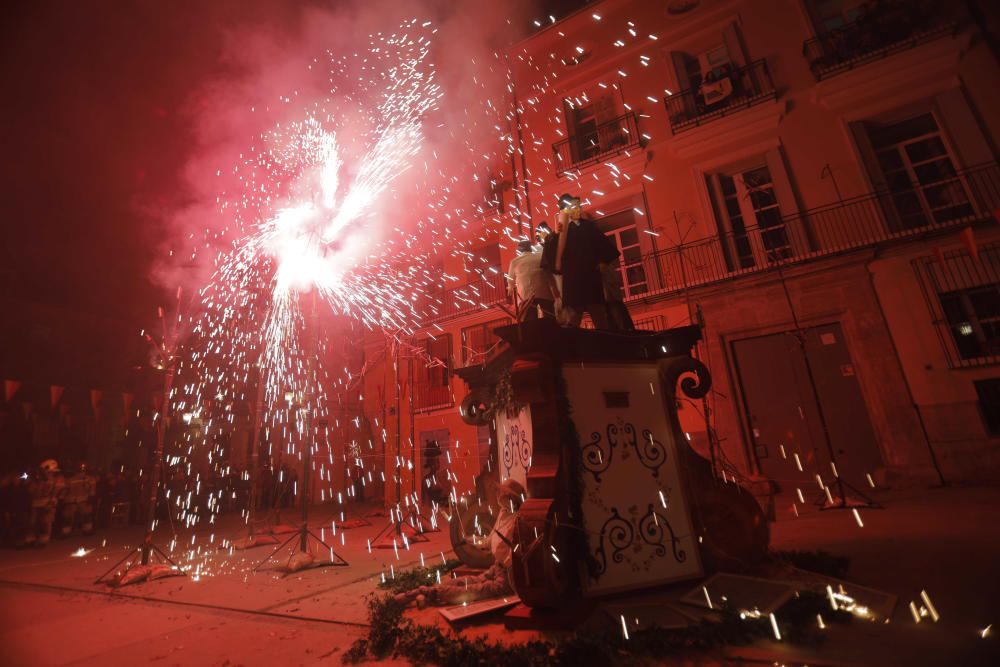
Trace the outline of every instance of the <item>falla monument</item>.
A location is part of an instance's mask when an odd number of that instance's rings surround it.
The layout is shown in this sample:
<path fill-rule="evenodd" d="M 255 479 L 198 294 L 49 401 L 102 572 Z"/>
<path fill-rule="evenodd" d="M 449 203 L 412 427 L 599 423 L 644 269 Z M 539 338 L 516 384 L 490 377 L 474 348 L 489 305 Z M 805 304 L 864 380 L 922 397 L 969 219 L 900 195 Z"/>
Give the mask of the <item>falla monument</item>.
<path fill-rule="evenodd" d="M 495 485 L 510 477 L 519 480 L 528 492 L 516 520 L 511 580 L 522 603 L 537 610 L 570 608 L 580 600 L 700 578 L 714 571 L 741 569 L 767 556 L 769 525 L 755 497 L 737 483 L 716 474 L 711 463 L 692 448 L 680 427 L 677 404 L 682 395 L 694 400 L 706 396 L 712 382 L 708 368 L 691 354 L 702 333 L 694 325 L 655 332 L 616 332 L 563 328 L 551 320 L 543 319 L 501 327 L 495 331 L 503 342 L 486 363 L 457 371 L 470 390 L 461 408 L 465 422 L 491 428 L 491 462 L 478 481 L 480 504 L 458 505 L 452 519 L 452 540 L 458 555 L 471 564 L 483 566 L 490 556 L 475 544 L 488 535 Z"/>

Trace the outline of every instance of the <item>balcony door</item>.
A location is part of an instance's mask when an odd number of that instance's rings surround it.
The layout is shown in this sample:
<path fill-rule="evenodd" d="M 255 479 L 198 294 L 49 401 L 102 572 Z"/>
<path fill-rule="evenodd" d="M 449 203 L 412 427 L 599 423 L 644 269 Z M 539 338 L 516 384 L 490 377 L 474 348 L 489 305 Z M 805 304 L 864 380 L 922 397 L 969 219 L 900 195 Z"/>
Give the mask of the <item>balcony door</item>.
<path fill-rule="evenodd" d="M 767 266 L 775 261 L 790 258 L 793 253 L 771 171 L 766 164 L 732 173 L 721 173 L 714 175 L 716 204 L 725 224 L 726 249 L 736 270 Z"/>
<path fill-rule="evenodd" d="M 869 168 L 873 171 L 877 186 L 888 191 L 887 200 L 882 203 L 889 218 L 890 230 L 895 232 L 958 221 L 974 215 L 975 211 L 967 185 L 957 171 L 955 157 L 944 136 L 934 115 L 929 112 L 899 122 L 884 124 L 866 123 L 865 129 L 873 159 Z"/>
<path fill-rule="evenodd" d="M 566 111 L 569 122 L 571 158 L 574 164 L 587 161 L 614 148 L 614 142 L 626 143 L 626 138 L 622 131 L 622 127 L 613 122 L 619 115 L 614 93 L 606 92 L 585 100 L 582 105 L 566 101 Z"/>

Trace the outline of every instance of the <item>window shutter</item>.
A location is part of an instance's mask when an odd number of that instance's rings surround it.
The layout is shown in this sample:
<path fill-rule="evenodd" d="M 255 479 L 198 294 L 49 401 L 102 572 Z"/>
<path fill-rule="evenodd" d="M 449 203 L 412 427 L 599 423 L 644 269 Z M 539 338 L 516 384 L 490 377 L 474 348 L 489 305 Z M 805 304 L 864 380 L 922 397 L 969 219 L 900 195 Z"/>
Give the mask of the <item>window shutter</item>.
<path fill-rule="evenodd" d="M 874 191 L 879 192 L 886 192 L 889 188 L 881 169 L 878 164 L 874 149 L 871 143 L 867 125 L 860 121 L 850 122 L 849 127 Z M 877 208 L 876 217 L 881 217 L 888 225 L 891 232 L 900 229 L 902 224 L 891 201 L 891 197 L 880 195 L 877 199 Z"/>
<path fill-rule="evenodd" d="M 749 64 L 749 59 L 738 27 L 736 23 L 732 23 L 727 26 L 723 32 L 724 43 L 728 51 L 729 56 L 731 60 L 736 67 L 742 67 Z"/>
<path fill-rule="evenodd" d="M 779 206 L 780 211 L 783 217 L 796 214 L 799 210 L 796 196 L 789 177 L 784 157 L 780 147 L 765 152 L 765 161 L 772 180 L 774 190 Z"/>
<path fill-rule="evenodd" d="M 955 88 L 935 96 L 935 106 L 941 120 L 942 130 L 946 133 L 954 148 L 961 167 L 970 167 L 994 161 L 994 157 L 974 115 L 969 106 L 961 89 Z"/>
<path fill-rule="evenodd" d="M 689 89 L 691 85 L 688 69 L 688 62 L 691 60 L 685 52 L 674 51 L 670 53 L 677 79 L 679 90 L 674 91 L 675 94 Z"/>

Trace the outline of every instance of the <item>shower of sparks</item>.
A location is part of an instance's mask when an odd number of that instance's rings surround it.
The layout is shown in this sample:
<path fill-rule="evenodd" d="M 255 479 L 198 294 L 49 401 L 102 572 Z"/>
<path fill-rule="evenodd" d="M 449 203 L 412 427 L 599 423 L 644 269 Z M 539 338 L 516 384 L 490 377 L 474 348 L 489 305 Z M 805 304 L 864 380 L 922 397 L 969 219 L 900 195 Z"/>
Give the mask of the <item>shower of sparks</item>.
<path fill-rule="evenodd" d="M 194 303 L 175 357 L 177 377 L 168 408 L 187 427 L 168 453 L 164 494 L 182 525 L 189 530 L 214 519 L 235 495 L 210 479 L 231 476 L 229 434 L 244 415 L 257 414 L 261 462 L 272 462 L 277 484 L 289 484 L 297 496 L 303 453 L 310 447 L 316 503 L 353 496 L 354 483 L 365 484 L 388 472 L 375 470 L 376 438 L 386 441 L 385 425 L 361 415 L 359 380 L 364 371 L 351 362 L 363 330 L 388 332 L 398 345 L 442 306 L 441 276 L 432 272 L 428 254 L 453 245 L 450 232 L 475 225 L 512 239 L 512 231 L 481 224 L 490 219 L 501 221 L 475 172 L 508 158 L 514 142 L 498 105 L 484 93 L 484 108 L 470 124 L 489 122 L 492 135 L 501 130 L 502 140 L 492 153 L 478 153 L 467 165 L 444 164 L 425 135 L 443 97 L 429 56 L 434 27 L 416 20 L 404 23 L 397 34 L 374 34 L 366 51 L 346 57 L 327 51 L 329 95 L 304 109 L 295 122 L 277 123 L 248 148 L 231 172 L 237 189 L 220 194 L 217 207 L 232 222 L 224 232 L 208 233 L 191 257 L 210 252 L 214 272 Z M 198 562 L 200 576 L 214 574 L 204 558 L 220 545 L 198 543 L 193 535 L 181 557 L 190 565 Z M 472 282 L 451 292 L 455 300 L 476 308 L 485 298 Z M 450 145 L 472 154 L 471 128 L 449 127 Z M 406 178 L 420 182 L 420 196 L 407 202 Z M 441 362 L 410 346 L 406 351 L 431 365 Z M 415 465 L 397 456 L 397 475 Z M 479 274 L 473 277 L 495 284 L 501 276 Z M 241 479 L 252 482 L 249 471 L 241 471 Z M 462 196 L 460 206 L 450 202 L 452 196 Z M 316 60 L 308 69 L 323 71 Z M 443 123 L 429 128 L 440 134 Z"/>

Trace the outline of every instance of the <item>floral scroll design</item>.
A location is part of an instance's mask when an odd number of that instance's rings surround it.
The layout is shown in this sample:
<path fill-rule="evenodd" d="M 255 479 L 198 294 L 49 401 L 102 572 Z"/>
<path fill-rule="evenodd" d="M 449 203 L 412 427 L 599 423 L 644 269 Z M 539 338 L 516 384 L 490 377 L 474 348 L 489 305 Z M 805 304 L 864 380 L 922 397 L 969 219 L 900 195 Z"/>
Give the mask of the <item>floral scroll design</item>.
<path fill-rule="evenodd" d="M 600 482 L 601 476 L 611 465 L 615 449 L 621 445 L 634 451 L 642 465 L 652 472 L 653 477 L 658 477 L 660 469 L 667 459 L 667 451 L 663 444 L 655 438 L 648 429 L 642 429 L 640 438 L 634 425 L 619 418 L 617 422 L 606 425 L 604 436 L 598 431 L 591 432 L 590 441 L 581 448 L 582 467 L 594 476 L 595 481 Z"/>
<path fill-rule="evenodd" d="M 593 574 L 598 577 L 608 569 L 608 551 L 612 561 L 619 564 L 625 561 L 625 552 L 635 541 L 635 529 L 632 523 L 619 515 L 617 508 L 611 508 L 612 514 L 604 523 L 601 529 L 598 545 L 595 555 L 597 563 Z"/>
<path fill-rule="evenodd" d="M 671 554 L 676 562 L 681 563 L 687 561 L 687 554 L 680 545 L 680 541 L 676 536 L 668 519 L 661 513 L 654 509 L 654 504 L 649 504 L 647 512 L 639 522 L 639 533 L 643 541 L 647 544 L 654 547 L 655 553 L 659 556 L 665 556 L 667 552 L 665 542 L 668 535 Z"/>
<path fill-rule="evenodd" d="M 511 423 L 506 431 L 502 451 L 502 462 L 506 472 L 505 478 L 510 477 L 512 469 L 517 466 L 527 469 L 530 464 L 532 451 L 527 431 L 517 423 Z"/>
<path fill-rule="evenodd" d="M 594 558 L 596 562 L 591 574 L 596 579 L 606 572 L 611 564 L 624 565 L 634 571 L 648 571 L 658 559 L 670 557 L 679 564 L 687 561 L 687 553 L 681 546 L 681 540 L 677 537 L 669 520 L 665 515 L 655 510 L 654 505 L 649 504 L 645 515 L 638 516 L 640 510 L 635 507 L 631 508 L 630 517 L 623 517 L 614 506 L 611 513 L 602 526 Z"/>

